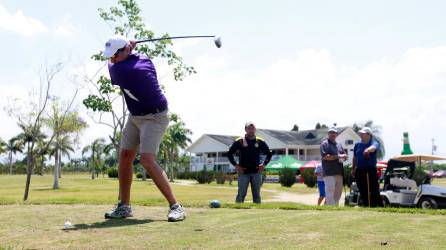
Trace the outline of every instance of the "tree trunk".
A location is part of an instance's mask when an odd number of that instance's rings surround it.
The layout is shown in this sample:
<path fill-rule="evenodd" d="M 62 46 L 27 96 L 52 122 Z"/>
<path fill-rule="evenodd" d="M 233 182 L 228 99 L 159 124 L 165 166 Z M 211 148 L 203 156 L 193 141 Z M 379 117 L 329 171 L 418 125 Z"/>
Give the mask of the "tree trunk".
<path fill-rule="evenodd" d="M 12 175 L 12 152 L 10 152 L 9 155 L 9 174 Z"/>
<path fill-rule="evenodd" d="M 58 173 L 58 178 L 61 178 L 62 167 L 61 166 L 61 158 L 62 154 L 60 151 L 59 153 L 58 168 L 59 168 Z"/>
<path fill-rule="evenodd" d="M 144 167 L 143 167 L 141 172 L 142 174 L 142 181 L 146 181 L 146 171 Z"/>
<path fill-rule="evenodd" d="M 24 197 L 24 201 L 28 200 L 29 190 L 30 183 L 32 171 L 32 159 L 33 155 L 32 154 L 32 150 L 30 150 L 30 146 L 28 144 L 27 157 L 27 174 L 25 190 Z"/>
<path fill-rule="evenodd" d="M 91 177 L 94 181 L 95 177 L 95 170 L 96 166 L 94 158 L 94 154 L 93 152 L 92 159 L 92 175 Z"/>
<path fill-rule="evenodd" d="M 59 183 L 58 179 L 59 173 L 59 166 L 58 168 L 59 162 L 59 150 L 57 146 L 56 145 L 55 154 L 54 158 L 55 158 L 54 174 L 53 189 L 59 189 Z"/>
<path fill-rule="evenodd" d="M 41 167 L 40 172 L 41 170 L 40 174 L 42 177 L 45 173 L 45 169 L 44 160 L 44 156 L 42 156 L 41 159 Z"/>

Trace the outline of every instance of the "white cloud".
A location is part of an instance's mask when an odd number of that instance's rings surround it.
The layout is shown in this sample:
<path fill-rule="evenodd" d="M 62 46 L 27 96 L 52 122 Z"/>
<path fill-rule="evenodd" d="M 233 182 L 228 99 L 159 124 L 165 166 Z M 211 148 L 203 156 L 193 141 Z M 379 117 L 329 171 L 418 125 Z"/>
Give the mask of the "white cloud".
<path fill-rule="evenodd" d="M 48 32 L 48 28 L 39 20 L 31 17 L 25 16 L 23 12 L 18 8 L 15 13 L 11 13 L 2 6 L 0 4 L 0 28 L 6 30 L 14 32 L 23 36 L 29 37 L 38 34 Z"/>
<path fill-rule="evenodd" d="M 243 71 L 227 71 L 227 63 L 217 63 L 227 61 L 227 57 L 219 56 L 199 57 L 193 64 L 200 73 L 187 79 L 182 83 L 171 83 L 166 87 L 172 111 L 180 113 L 188 125 L 195 133 L 194 139 L 204 133 L 242 134 L 244 121 L 251 120 L 257 122 L 259 128 L 290 129 L 295 122 L 303 129 L 313 128 L 316 122 L 331 124 L 336 121 L 339 125 L 350 125 L 356 122 L 370 119 L 383 128 L 383 134 L 389 157 L 399 153 L 402 147 L 401 137 L 404 131 L 410 132 L 413 150 L 420 153 L 430 153 L 430 139 L 435 136 L 439 147 L 439 153 L 446 155 L 446 134 L 442 132 L 446 126 L 446 104 L 444 96 L 446 89 L 446 46 L 431 48 L 418 48 L 410 49 L 399 58 L 385 58 L 379 61 L 370 63 L 364 67 L 358 67 L 354 65 L 338 65 L 327 49 L 309 49 L 299 52 L 296 58 L 274 62 L 259 74 L 247 74 Z"/>
<path fill-rule="evenodd" d="M 54 26 L 53 31 L 53 33 L 58 36 L 67 37 L 71 37 L 75 35 L 78 32 L 79 28 L 74 25 L 71 20 L 71 16 L 70 15 L 66 15 L 61 18 L 61 20 Z"/>

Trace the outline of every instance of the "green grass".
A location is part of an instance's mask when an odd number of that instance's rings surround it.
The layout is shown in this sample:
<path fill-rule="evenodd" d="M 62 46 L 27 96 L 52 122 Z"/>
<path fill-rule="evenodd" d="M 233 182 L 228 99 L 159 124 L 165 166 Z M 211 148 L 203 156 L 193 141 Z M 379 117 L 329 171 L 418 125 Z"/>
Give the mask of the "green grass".
<path fill-rule="evenodd" d="M 286 249 L 295 248 L 318 249 L 381 249 L 385 247 L 392 249 L 444 249 L 446 238 L 441 236 L 446 234 L 446 210 L 424 210 L 412 208 L 383 208 L 321 207 L 302 205 L 294 203 L 233 204 L 237 185 L 198 184 L 181 185 L 177 183 L 172 185 L 177 196 L 187 207 L 188 219 L 180 223 L 166 223 L 166 202 L 153 183 L 134 180 L 132 194 L 132 201 L 135 217 L 130 219 L 107 221 L 103 219 L 104 212 L 110 209 L 117 199 L 117 180 L 106 178 L 91 180 L 88 175 L 64 175 L 60 182 L 61 190 L 52 190 L 52 176 L 32 176 L 30 198 L 28 202 L 22 202 L 25 180 L 25 176 L 12 176 L 2 175 L 0 181 L 0 249 L 111 249 L 227 249 Z M 304 194 L 318 192 L 315 188 L 308 188 L 299 183 L 288 189 L 276 184 L 265 184 L 264 190 L 286 191 Z M 206 206 L 211 199 L 220 199 L 224 206 L 220 209 L 211 209 Z M 61 230 L 65 221 L 72 221 L 75 229 L 67 231 Z M 433 184 L 446 186 L 446 179 L 436 179 Z M 275 193 L 263 191 L 263 199 L 271 198 Z"/>
<path fill-rule="evenodd" d="M 29 200 L 24 204 L 111 204 L 116 203 L 118 192 L 118 180 L 106 177 L 93 180 L 87 175 L 64 175 L 60 180 L 60 189 L 56 190 L 52 189 L 53 180 L 51 175 L 39 176 L 32 176 L 30 189 Z M 223 202 L 233 202 L 237 193 L 236 186 L 233 188 L 220 188 L 216 186 L 199 184 L 188 186 L 173 184 L 172 187 L 176 196 L 179 201 L 188 206 L 206 206 L 210 200 L 217 199 Z M 167 204 L 165 200 L 153 182 L 149 181 L 144 182 L 140 180 L 134 179 L 132 187 L 131 200 L 132 204 L 139 205 L 164 206 Z M 9 204 L 22 203 L 25 183 L 25 175 L 0 175 L 0 204 Z M 270 192 L 261 192 L 264 199 L 271 198 L 273 194 Z M 249 193 L 246 200 L 252 200 Z"/>
<path fill-rule="evenodd" d="M 102 218 L 104 212 L 110 206 L 102 205 L 77 205 L 1 205 L 0 224 L 5 226 L 0 227 L 0 248 L 29 249 L 185 249 L 288 249 L 296 248 L 321 249 L 443 249 L 446 244 L 446 226 L 446 216 L 415 214 L 378 213 L 374 211 L 352 210 L 290 210 L 268 209 L 227 209 L 189 208 L 187 221 L 179 223 L 169 223 L 165 222 L 166 208 L 135 206 L 133 219 L 107 221 Z M 63 223 L 68 220 L 74 224 L 74 230 L 62 231 Z"/>

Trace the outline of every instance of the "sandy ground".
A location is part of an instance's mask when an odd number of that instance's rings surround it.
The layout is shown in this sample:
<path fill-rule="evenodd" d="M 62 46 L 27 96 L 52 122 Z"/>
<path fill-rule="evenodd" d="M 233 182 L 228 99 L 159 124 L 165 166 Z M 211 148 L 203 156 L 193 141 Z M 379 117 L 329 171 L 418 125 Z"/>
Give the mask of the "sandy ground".
<path fill-rule="evenodd" d="M 268 192 L 273 193 L 274 197 L 271 199 L 263 200 L 263 202 L 291 202 L 303 204 L 308 205 L 317 205 L 318 195 L 317 193 L 311 194 L 299 194 L 282 191 L 267 189 L 262 189 L 262 192 Z M 191 186 L 197 182 L 189 180 L 177 180 L 173 183 L 174 185 Z M 236 187 L 216 186 L 213 188 L 237 189 Z M 344 201 L 345 193 L 343 193 L 340 200 L 340 205 L 344 205 Z"/>

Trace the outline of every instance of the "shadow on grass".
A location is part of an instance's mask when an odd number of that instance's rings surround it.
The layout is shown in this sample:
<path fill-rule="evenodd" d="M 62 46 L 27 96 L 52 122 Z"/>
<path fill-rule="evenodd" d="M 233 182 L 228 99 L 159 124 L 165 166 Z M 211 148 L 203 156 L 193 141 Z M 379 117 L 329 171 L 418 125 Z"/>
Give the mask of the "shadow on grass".
<path fill-rule="evenodd" d="M 120 227 L 138 225 L 150 223 L 158 221 L 165 221 L 165 220 L 139 219 L 109 219 L 101 222 L 97 222 L 90 224 L 76 224 L 72 227 L 68 229 L 62 229 L 67 231 L 72 230 L 77 230 L 96 229 L 118 227 Z"/>

